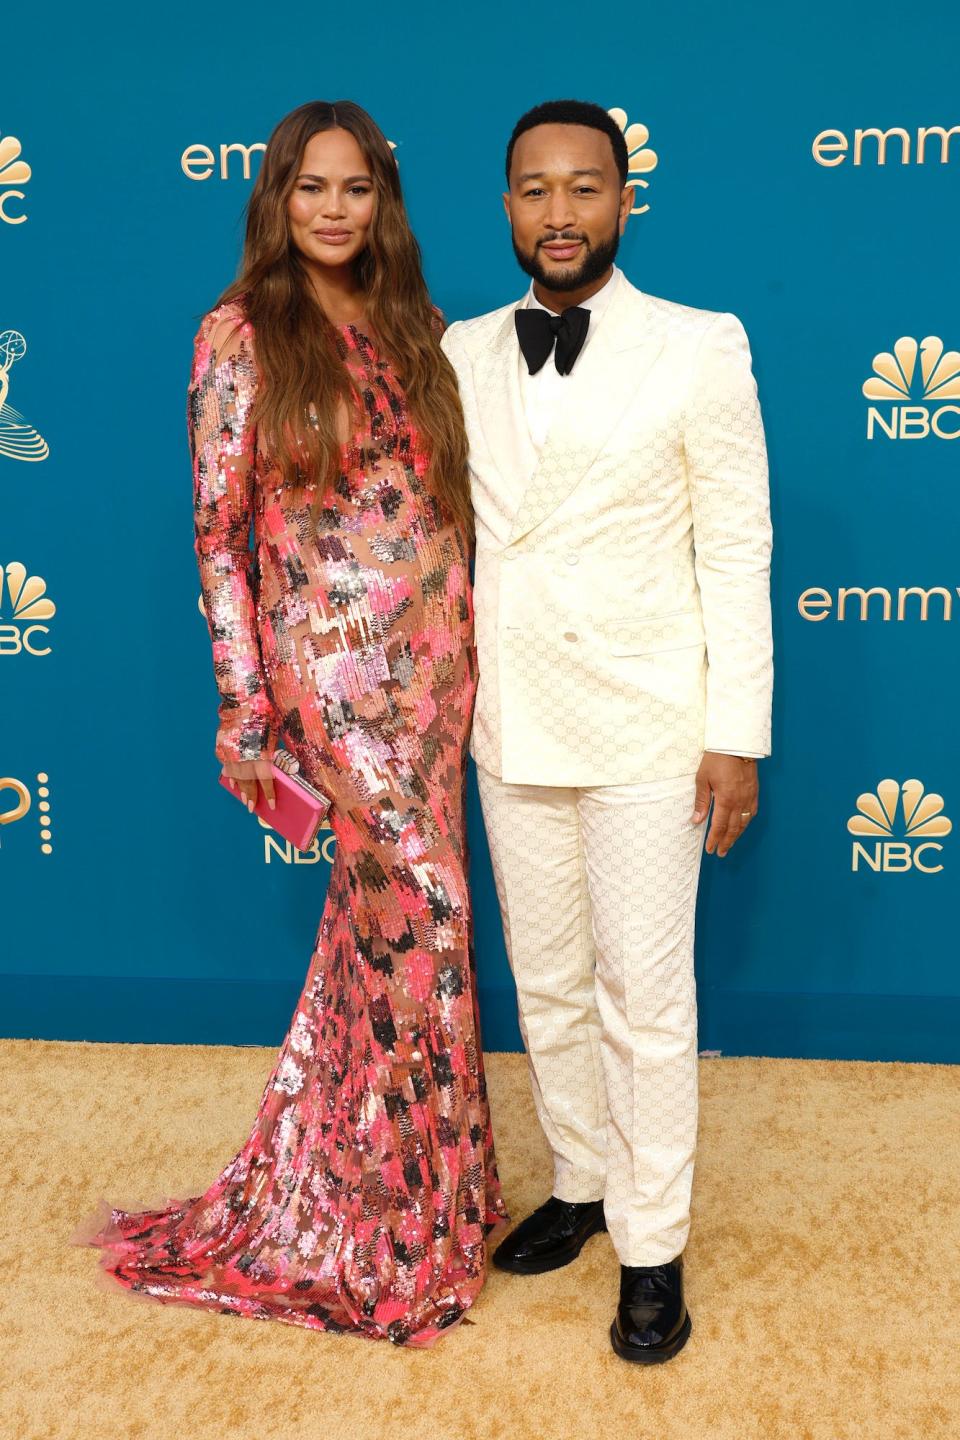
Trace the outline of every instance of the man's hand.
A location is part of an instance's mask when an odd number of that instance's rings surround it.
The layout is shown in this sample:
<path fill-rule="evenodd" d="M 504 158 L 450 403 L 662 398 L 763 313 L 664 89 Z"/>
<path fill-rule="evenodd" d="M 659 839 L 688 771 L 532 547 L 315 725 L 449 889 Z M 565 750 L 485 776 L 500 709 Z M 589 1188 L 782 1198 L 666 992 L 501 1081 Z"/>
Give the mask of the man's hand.
<path fill-rule="evenodd" d="M 724 857 L 757 813 L 759 789 L 756 761 L 714 752 L 705 752 L 696 777 L 695 807 L 691 818 L 694 823 L 702 824 L 706 819 L 713 798 L 713 815 L 705 847 L 707 852 Z"/>

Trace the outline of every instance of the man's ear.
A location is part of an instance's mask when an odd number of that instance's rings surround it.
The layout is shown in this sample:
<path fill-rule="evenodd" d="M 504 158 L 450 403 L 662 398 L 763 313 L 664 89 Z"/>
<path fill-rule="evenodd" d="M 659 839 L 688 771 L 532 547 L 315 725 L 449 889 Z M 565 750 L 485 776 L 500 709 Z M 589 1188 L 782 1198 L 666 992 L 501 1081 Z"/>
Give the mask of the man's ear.
<path fill-rule="evenodd" d="M 631 185 L 625 185 L 621 194 L 619 214 L 619 232 L 622 237 L 630 217 L 636 198 L 636 189 Z"/>
<path fill-rule="evenodd" d="M 510 210 L 510 195 L 508 190 L 507 192 L 503 192 L 502 196 L 504 208 L 508 221 L 511 219 Z"/>

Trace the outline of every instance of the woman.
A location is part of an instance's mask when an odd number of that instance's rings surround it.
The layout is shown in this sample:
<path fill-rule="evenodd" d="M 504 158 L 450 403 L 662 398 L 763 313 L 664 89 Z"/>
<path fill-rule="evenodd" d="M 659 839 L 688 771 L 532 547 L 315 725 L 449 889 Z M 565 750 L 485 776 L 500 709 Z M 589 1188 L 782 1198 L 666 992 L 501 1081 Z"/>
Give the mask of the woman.
<path fill-rule="evenodd" d="M 442 321 L 430 305 L 391 150 L 369 115 L 351 102 L 313 102 L 287 115 L 271 136 L 250 202 L 242 273 L 199 327 L 189 394 L 197 553 L 221 699 L 216 754 L 251 809 L 259 786 L 272 798 L 270 757 L 281 737 L 307 779 L 331 799 L 336 858 L 306 984 L 246 1144 L 204 1195 L 143 1214 L 114 1211 L 89 1242 L 104 1248 L 103 1267 L 126 1287 L 157 1299 L 424 1346 L 461 1318 L 483 1285 L 487 1229 L 505 1218 L 491 1135 L 475 996 L 464 821 L 466 747 L 476 686 L 468 557 L 470 514 L 463 425 L 455 378 L 437 343 Z"/>

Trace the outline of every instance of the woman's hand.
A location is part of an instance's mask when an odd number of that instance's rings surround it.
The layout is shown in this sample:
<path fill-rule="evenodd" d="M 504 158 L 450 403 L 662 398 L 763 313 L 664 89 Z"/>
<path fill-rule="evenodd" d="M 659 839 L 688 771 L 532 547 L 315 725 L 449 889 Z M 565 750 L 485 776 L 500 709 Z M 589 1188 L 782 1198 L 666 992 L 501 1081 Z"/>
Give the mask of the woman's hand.
<path fill-rule="evenodd" d="M 230 762 L 223 765 L 223 773 L 232 788 L 240 797 L 252 814 L 257 802 L 257 792 L 258 782 L 262 789 L 268 805 L 271 810 L 275 808 L 275 792 L 272 766 L 269 760 L 254 760 L 256 761 Z"/>

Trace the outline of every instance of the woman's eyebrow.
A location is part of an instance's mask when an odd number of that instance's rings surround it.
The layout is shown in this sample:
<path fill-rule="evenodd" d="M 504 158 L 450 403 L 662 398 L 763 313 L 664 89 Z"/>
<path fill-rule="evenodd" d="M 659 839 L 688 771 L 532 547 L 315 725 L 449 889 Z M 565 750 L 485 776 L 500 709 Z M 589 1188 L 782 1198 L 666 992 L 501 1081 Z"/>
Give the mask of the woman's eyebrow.
<path fill-rule="evenodd" d="M 371 182 L 371 177 L 366 174 L 345 177 L 344 183 L 348 184 L 355 183 L 359 181 Z M 297 179 L 307 179 L 325 182 L 327 177 L 307 172 L 304 172 L 298 175 Z"/>

